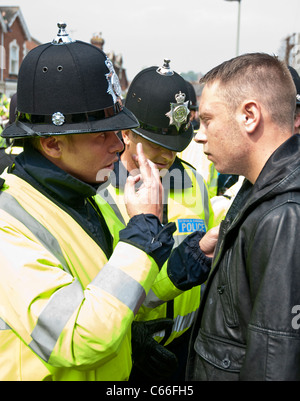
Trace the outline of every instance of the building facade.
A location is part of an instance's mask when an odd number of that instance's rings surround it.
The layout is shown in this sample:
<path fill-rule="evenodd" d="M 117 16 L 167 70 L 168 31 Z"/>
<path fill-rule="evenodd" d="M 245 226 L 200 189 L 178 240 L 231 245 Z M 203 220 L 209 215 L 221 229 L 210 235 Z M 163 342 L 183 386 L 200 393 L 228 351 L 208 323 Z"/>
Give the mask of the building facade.
<path fill-rule="evenodd" d="M 21 11 L 20 7 L 14 7 L 0 6 L 0 94 L 5 94 L 9 99 L 17 90 L 17 82 L 19 69 L 22 61 L 28 52 L 41 43 L 37 40 L 31 37 L 31 36 Z M 119 77 L 122 90 L 126 91 L 128 84 L 126 75 L 126 71 L 123 67 L 122 55 L 115 55 L 113 51 L 108 55 L 113 63 L 117 74 Z M 103 50 L 104 40 L 100 34 L 96 34 L 91 38 L 91 43 Z"/>
<path fill-rule="evenodd" d="M 23 59 L 30 49 L 39 44 L 39 42 L 33 39 L 30 34 L 21 11 L 19 7 L 4 7 L 0 6 L 0 92 L 5 93 L 7 97 L 11 97 L 16 92 L 17 86 L 17 81 L 19 68 Z"/>

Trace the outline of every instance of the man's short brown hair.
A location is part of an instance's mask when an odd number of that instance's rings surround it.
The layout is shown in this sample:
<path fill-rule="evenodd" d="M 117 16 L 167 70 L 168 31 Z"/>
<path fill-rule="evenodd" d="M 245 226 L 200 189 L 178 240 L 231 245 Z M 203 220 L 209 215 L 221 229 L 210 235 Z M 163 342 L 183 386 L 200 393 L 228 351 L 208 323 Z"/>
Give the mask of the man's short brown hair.
<path fill-rule="evenodd" d="M 217 81 L 222 91 L 221 95 L 225 98 L 229 106 L 234 110 L 241 104 L 243 100 L 251 98 L 260 102 L 268 112 L 275 123 L 282 127 L 289 127 L 293 125 L 293 121 L 296 103 L 296 89 L 293 80 L 286 64 L 275 56 L 272 56 L 265 53 L 248 53 L 224 62 L 211 70 L 200 79 L 200 83 L 209 84 Z"/>

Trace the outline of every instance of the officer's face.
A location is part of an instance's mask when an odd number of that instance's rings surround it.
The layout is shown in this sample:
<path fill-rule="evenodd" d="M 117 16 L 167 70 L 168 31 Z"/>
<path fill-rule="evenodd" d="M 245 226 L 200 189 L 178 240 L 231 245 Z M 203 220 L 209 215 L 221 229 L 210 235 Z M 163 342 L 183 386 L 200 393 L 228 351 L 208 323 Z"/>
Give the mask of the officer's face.
<path fill-rule="evenodd" d="M 66 135 L 52 137 L 55 141 L 56 153 L 50 156 L 48 151 L 48 158 L 65 171 L 76 178 L 88 183 L 97 183 L 106 181 L 114 167 L 114 162 L 118 160 L 117 153 L 123 150 L 123 144 L 117 136 L 117 131 L 111 131 L 107 132 L 82 134 Z"/>
<path fill-rule="evenodd" d="M 129 130 L 122 132 L 125 145 L 126 145 L 126 152 L 130 152 L 130 155 L 136 154 L 136 146 L 138 142 L 142 143 L 144 153 L 147 158 L 152 161 L 161 172 L 166 171 L 171 167 L 174 162 L 177 153 L 173 151 L 167 149 L 159 145 L 153 143 L 136 134 L 136 136 L 132 131 Z M 139 168 L 136 164 L 133 168 Z"/>

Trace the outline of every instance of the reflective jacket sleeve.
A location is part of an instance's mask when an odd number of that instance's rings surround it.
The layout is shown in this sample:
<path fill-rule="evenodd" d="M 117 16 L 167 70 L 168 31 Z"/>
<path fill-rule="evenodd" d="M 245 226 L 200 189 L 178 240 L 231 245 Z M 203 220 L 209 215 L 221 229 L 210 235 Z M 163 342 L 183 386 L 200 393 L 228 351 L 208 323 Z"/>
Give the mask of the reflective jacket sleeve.
<path fill-rule="evenodd" d="M 9 223 L 2 224 L 0 230 L 0 252 L 1 256 L 0 273 L 0 292 L 1 318 L 36 354 L 50 365 L 58 367 L 76 367 L 82 369 L 95 367 L 105 363 L 117 355 L 123 340 L 128 334 L 130 325 L 158 273 L 157 264 L 145 252 L 128 243 L 119 242 L 108 262 L 103 265 L 99 260 L 99 273 L 84 289 L 78 279 L 63 269 L 60 263 L 32 234 L 23 224 L 8 216 Z"/>

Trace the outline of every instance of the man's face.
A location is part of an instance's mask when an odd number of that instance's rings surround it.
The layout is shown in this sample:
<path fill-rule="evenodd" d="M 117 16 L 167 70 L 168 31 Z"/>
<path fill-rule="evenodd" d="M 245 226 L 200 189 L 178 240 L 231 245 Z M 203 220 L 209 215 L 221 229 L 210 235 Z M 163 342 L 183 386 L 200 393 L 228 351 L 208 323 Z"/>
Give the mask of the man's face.
<path fill-rule="evenodd" d="M 218 172 L 232 174 L 242 174 L 243 166 L 246 162 L 247 151 L 247 147 L 243 140 L 243 136 L 241 132 L 241 128 L 239 122 L 241 115 L 238 110 L 235 112 L 230 112 L 229 106 L 221 95 L 222 90 L 216 82 L 205 86 L 202 93 L 199 107 L 200 127 L 194 138 L 195 141 L 203 144 L 203 149 L 209 160 L 213 162 Z"/>
<path fill-rule="evenodd" d="M 109 131 L 98 133 L 77 134 L 66 136 L 61 136 L 60 139 L 62 147 L 62 151 L 59 168 L 60 167 L 71 175 L 85 182 L 93 184 L 99 182 L 103 182 L 107 180 L 114 166 L 114 162 L 118 161 L 117 153 L 123 151 L 123 144 L 117 136 L 117 131 Z"/>
<path fill-rule="evenodd" d="M 123 132 L 123 137 L 126 147 L 126 152 L 129 152 L 130 156 L 136 153 L 136 146 L 138 142 L 142 143 L 144 153 L 146 157 L 153 162 L 160 171 L 165 169 L 168 170 L 172 165 L 176 157 L 177 152 L 169 150 L 161 146 L 151 142 L 144 138 L 139 135 L 134 135 L 131 130 L 126 130 L 128 131 Z M 138 164 L 133 167 L 137 168 L 138 168 Z M 127 157 L 126 160 L 132 159 Z M 130 170 L 133 168 L 129 165 Z"/>

